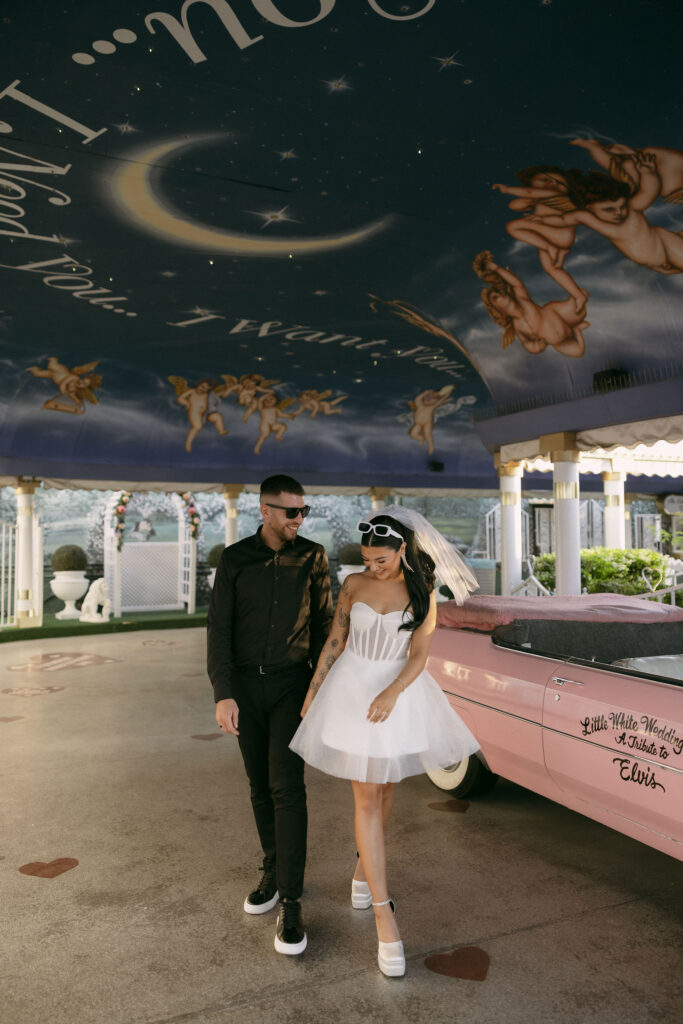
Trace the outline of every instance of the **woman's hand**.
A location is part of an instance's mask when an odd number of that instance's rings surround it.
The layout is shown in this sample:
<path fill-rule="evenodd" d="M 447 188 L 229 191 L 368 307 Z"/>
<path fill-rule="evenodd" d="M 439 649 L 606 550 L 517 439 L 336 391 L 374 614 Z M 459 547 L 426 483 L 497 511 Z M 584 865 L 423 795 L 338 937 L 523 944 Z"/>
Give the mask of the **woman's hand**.
<path fill-rule="evenodd" d="M 368 712 L 366 717 L 368 721 L 375 723 L 380 723 L 386 721 L 391 713 L 402 690 L 402 686 L 393 681 L 387 688 L 379 693 L 374 699 L 369 707 Z"/>

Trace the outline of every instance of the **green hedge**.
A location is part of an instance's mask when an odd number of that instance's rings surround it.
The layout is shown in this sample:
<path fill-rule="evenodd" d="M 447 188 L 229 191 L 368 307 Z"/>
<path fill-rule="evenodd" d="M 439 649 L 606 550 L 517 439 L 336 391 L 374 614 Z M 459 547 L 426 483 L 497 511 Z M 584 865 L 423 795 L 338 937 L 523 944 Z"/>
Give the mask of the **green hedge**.
<path fill-rule="evenodd" d="M 647 586 L 640 573 L 645 570 L 650 582 L 659 589 L 664 587 L 665 558 L 658 552 L 650 549 L 618 549 L 593 548 L 581 550 L 581 589 L 589 593 L 610 592 L 629 595 L 641 593 L 647 590 Z M 534 573 L 541 583 L 550 590 L 555 591 L 555 553 L 536 557 Z M 657 582 L 660 571 L 662 575 L 661 580 Z"/>

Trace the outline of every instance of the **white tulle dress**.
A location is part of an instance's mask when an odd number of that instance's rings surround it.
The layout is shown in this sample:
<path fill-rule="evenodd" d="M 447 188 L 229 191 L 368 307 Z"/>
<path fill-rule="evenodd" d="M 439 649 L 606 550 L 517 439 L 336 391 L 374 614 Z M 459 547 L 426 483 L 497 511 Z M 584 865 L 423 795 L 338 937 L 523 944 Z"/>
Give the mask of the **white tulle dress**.
<path fill-rule="evenodd" d="M 349 637 L 346 649 L 333 665 L 289 746 L 309 764 L 333 776 L 373 783 L 396 782 L 407 776 L 454 764 L 478 749 L 478 742 L 453 709 L 433 677 L 425 670 L 401 693 L 387 721 L 372 724 L 366 717 L 371 701 L 395 679 L 406 662 L 412 633 L 399 628 L 403 620 L 403 611 L 381 614 L 365 603 L 356 601 L 351 608 Z"/>

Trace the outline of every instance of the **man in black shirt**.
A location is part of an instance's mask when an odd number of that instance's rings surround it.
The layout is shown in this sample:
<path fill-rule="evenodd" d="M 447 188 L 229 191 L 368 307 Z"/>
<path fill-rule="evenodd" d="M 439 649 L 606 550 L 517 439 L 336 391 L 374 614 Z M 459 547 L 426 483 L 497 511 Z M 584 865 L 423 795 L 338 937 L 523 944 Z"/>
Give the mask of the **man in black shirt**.
<path fill-rule="evenodd" d="M 262 880 L 246 899 L 243 908 L 249 914 L 263 914 L 279 903 L 275 948 L 280 953 L 297 954 L 303 951 L 307 941 L 302 922 L 300 905 L 306 854 L 307 816 L 303 761 L 289 749 L 289 743 L 300 722 L 300 713 L 311 676 L 331 625 L 332 607 L 327 557 L 323 546 L 298 536 L 298 530 L 309 511 L 301 485 L 290 476 L 278 475 L 263 481 L 260 495 L 263 524 L 255 534 L 225 549 L 217 570 L 208 616 L 208 671 L 214 690 L 217 723 L 222 731 L 237 735 L 250 784 L 252 807 L 264 855 Z"/>

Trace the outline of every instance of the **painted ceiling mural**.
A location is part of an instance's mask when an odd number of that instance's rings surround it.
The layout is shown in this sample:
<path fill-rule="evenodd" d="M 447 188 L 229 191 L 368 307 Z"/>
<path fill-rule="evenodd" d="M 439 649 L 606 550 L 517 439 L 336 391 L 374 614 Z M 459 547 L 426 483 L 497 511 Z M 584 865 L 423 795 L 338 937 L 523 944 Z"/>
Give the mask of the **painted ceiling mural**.
<path fill-rule="evenodd" d="M 678 4 L 661 0 L 282 0 L 63 0 L 5 0 L 0 15 L 0 342 L 2 407 L 0 473 L 79 478 L 251 482 L 278 470 L 321 482 L 471 486 L 496 479 L 477 425 L 513 411 L 550 406 L 594 394 L 596 374 L 617 373 L 624 385 L 610 421 L 629 420 L 629 386 L 672 381 L 680 374 L 683 327 L 683 147 Z M 655 388 L 648 415 L 659 414 Z"/>

